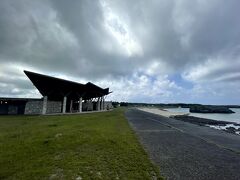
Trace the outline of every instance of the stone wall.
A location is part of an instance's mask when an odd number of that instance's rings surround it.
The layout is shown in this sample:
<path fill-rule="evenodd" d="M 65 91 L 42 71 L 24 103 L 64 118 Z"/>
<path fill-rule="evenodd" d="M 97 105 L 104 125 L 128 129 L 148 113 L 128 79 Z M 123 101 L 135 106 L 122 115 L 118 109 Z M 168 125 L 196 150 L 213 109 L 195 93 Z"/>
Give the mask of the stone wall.
<path fill-rule="evenodd" d="M 25 109 L 25 113 L 23 114 L 33 114 L 31 115 L 38 114 L 42 114 L 43 102 L 43 100 L 36 101 L 36 100 L 34 101 L 28 101 L 26 104 Z M 62 111 L 62 102 L 60 101 L 48 101 L 47 104 L 47 110 L 46 114 L 57 113 L 61 113 Z M 93 106 L 94 108 L 93 102 L 89 102 L 91 101 L 82 103 L 82 110 L 85 111 L 93 111 Z M 105 101 L 104 104 L 104 109 L 107 110 L 111 109 L 113 108 L 112 103 L 111 101 Z M 12 109 L 12 113 L 14 110 L 15 109 Z"/>
<path fill-rule="evenodd" d="M 60 101 L 48 101 L 47 104 L 47 114 L 56 113 L 61 113 L 62 111 L 62 102 Z"/>
<path fill-rule="evenodd" d="M 111 101 L 105 101 L 104 104 L 104 110 L 114 109 L 113 108 L 113 106 Z"/>
<path fill-rule="evenodd" d="M 25 109 L 25 113 L 23 114 L 42 114 L 43 102 L 43 100 L 39 100 L 41 101 L 28 101 L 26 104 Z M 61 113 L 62 106 L 62 102 L 58 101 L 48 101 L 47 104 L 47 114 L 56 113 Z"/>
<path fill-rule="evenodd" d="M 86 102 L 82 103 L 82 110 L 85 111 L 91 111 L 96 110 L 98 109 L 94 109 L 94 105 L 93 103 L 95 103 L 95 106 L 97 106 L 97 102 L 96 102 Z M 104 104 L 104 110 L 114 109 L 113 108 L 113 106 L 111 101 L 105 101 Z M 95 107 L 96 108 L 98 107 Z"/>
<path fill-rule="evenodd" d="M 93 103 L 91 102 L 86 102 L 82 103 L 82 110 L 85 111 L 92 111 L 93 109 Z"/>
<path fill-rule="evenodd" d="M 24 114 L 42 114 L 43 101 L 39 100 L 41 101 L 29 101 L 26 103 L 25 110 Z"/>

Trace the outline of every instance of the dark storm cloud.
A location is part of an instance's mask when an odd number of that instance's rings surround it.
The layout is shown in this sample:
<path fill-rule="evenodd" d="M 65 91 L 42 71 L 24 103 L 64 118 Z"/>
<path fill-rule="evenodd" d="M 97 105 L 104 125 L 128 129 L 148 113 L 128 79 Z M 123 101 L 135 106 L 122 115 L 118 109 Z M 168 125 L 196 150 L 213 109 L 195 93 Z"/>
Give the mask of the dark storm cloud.
<path fill-rule="evenodd" d="M 178 69 L 182 69 L 186 64 L 199 63 L 203 62 L 209 57 L 223 52 L 231 54 L 234 49 L 240 45 L 240 39 L 238 38 L 240 33 L 240 25 L 238 22 L 239 10 L 240 2 L 236 0 L 231 0 L 227 2 L 222 0 L 218 1 L 163 1 L 153 1 L 150 3 L 147 1 L 138 1 L 138 3 L 118 0 L 120 1 L 108 1 L 118 13 L 129 20 L 131 28 L 137 35 L 139 37 L 144 50 L 145 57 L 159 57 L 166 61 L 172 66 Z"/>
<path fill-rule="evenodd" d="M 133 69 L 131 58 L 124 56 L 120 51 L 121 48 L 115 39 L 111 35 L 107 30 L 104 24 L 104 10 L 100 2 L 101 1 L 75 1 L 75 3 L 67 3 L 63 0 L 52 1 L 53 6 L 57 12 L 57 17 L 61 24 L 65 26 L 76 38 L 78 43 L 79 49 L 79 57 L 76 57 L 77 69 L 77 74 L 86 76 L 96 78 L 101 78 L 108 75 L 115 76 L 128 75 Z M 110 46 L 112 50 L 111 52 L 105 51 L 107 50 L 103 47 L 107 45 Z M 122 34 L 124 31 L 120 25 L 119 28 Z"/>
<path fill-rule="evenodd" d="M 137 82 L 140 90 L 139 94 L 152 85 L 155 90 L 149 93 L 157 95 L 157 88 L 169 89 L 179 88 L 171 85 L 175 83 L 160 77 L 169 74 L 178 74 L 195 85 L 202 82 L 223 82 L 230 83 L 239 81 L 240 55 L 240 26 L 238 22 L 240 2 L 236 0 L 214 0 L 210 1 L 202 0 L 195 1 L 181 0 L 154 0 L 150 1 L 140 0 L 125 1 L 121 0 L 112 1 L 108 0 L 97 1 L 77 0 L 69 2 L 62 0 L 50 0 L 35 1 L 27 0 L 17 1 L 1 0 L 0 6 L 0 76 L 2 85 L 6 90 L 8 85 L 17 89 L 29 89 L 32 85 L 24 80 L 23 69 L 34 70 L 52 75 L 59 75 L 96 81 L 110 81 L 123 84 L 115 89 L 131 85 Z M 8 76 L 14 72 L 20 76 Z M 138 95 L 136 89 L 128 89 Z M 2 89 L 1 94 L 7 94 Z M 142 84 L 141 80 L 148 82 Z M 131 93 L 125 95 L 130 97 Z"/>

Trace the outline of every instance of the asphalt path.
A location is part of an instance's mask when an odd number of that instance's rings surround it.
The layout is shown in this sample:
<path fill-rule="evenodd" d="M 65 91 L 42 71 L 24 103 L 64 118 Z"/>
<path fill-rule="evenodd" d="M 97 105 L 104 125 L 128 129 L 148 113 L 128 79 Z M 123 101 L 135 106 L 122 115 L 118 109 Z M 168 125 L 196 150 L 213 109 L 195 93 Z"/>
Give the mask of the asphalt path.
<path fill-rule="evenodd" d="M 133 129 L 136 133 L 140 141 L 154 163 L 160 167 L 161 174 L 167 179 L 202 179 L 206 180 L 211 179 L 229 179 L 240 180 L 240 136 L 222 131 L 209 128 L 210 127 L 201 126 L 173 119 L 150 113 L 142 111 L 133 108 L 127 110 L 125 115 Z"/>

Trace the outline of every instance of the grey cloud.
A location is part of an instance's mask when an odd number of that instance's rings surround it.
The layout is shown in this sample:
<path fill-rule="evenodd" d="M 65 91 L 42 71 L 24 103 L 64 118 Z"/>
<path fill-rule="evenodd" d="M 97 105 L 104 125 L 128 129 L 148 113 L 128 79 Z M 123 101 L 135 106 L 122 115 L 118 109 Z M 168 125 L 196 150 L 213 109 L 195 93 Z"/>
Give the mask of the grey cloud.
<path fill-rule="evenodd" d="M 147 1 L 138 1 L 139 3 L 124 1 L 108 1 L 122 17 L 128 19 L 130 22 L 131 30 L 139 37 L 145 53 L 144 57 L 148 59 L 159 57 L 162 61 L 166 61 L 171 66 L 180 71 L 184 68 L 205 62 L 210 56 L 217 55 L 223 51 L 227 53 L 231 54 L 233 49 L 240 45 L 240 41 L 238 37 L 240 33 L 240 25 L 238 22 L 239 10 L 240 3 L 236 0 L 232 0 L 227 2 L 222 0 L 220 1 L 169 1 L 165 0 L 159 1 L 154 1 L 150 3 Z M 186 47 L 182 44 L 181 39 L 188 35 L 188 41 L 189 45 Z"/>
<path fill-rule="evenodd" d="M 203 10 L 202 16 L 199 17 L 193 27 L 192 32 L 193 32 L 192 39 L 193 43 L 192 48 L 196 49 L 198 53 L 214 54 L 225 49 L 230 49 L 230 50 L 239 45 L 240 41 L 239 40 L 240 26 L 236 17 L 240 16 L 239 15 L 239 10 L 240 2 L 238 1 L 231 0 L 227 2 L 222 0 L 215 2 L 213 7 L 206 12 Z"/>
<path fill-rule="evenodd" d="M 203 67 L 210 58 L 217 63 L 231 61 L 228 66 L 215 69 L 206 69 L 207 73 L 191 81 L 197 84 L 199 80 L 207 81 L 222 77 L 220 81 L 231 82 L 236 82 L 239 78 L 238 74 L 239 70 L 240 25 L 238 22 L 240 1 L 236 0 L 227 1 L 222 0 L 204 1 L 177 1 L 171 0 L 147 1 L 143 0 L 129 1 L 118 0 L 112 1 L 108 0 L 96 1 L 83 0 L 67 2 L 65 0 L 37 1 L 26 0 L 20 1 L 1 0 L 0 5 L 0 66 L 9 63 L 22 68 L 28 68 L 49 74 L 63 74 L 70 77 L 77 77 L 95 81 L 107 79 L 117 82 L 122 78 L 131 78 L 136 72 L 147 73 L 153 63 L 157 60 L 160 64 L 151 76 L 157 75 L 160 71 L 166 74 L 182 74 L 183 78 L 185 73 L 194 70 L 198 67 Z M 135 45 L 124 44 L 106 27 L 106 23 L 115 31 L 120 34 L 123 41 L 133 41 L 141 48 L 141 53 L 127 54 L 127 45 L 131 47 Z M 6 77 L 2 78 L 0 82 L 23 89 L 31 89 L 22 76 L 20 81 Z M 121 20 L 111 19 L 107 22 L 109 10 Z M 159 66 L 163 63 L 165 67 Z"/>
<path fill-rule="evenodd" d="M 35 3 L 30 1 L 26 1 L 15 3 L 9 3 L 9 1 L 3 1 L 1 20 L 1 59 L 4 61 L 8 60 L 19 61 L 46 71 L 54 70 L 58 72 L 64 71 L 69 74 L 77 74 L 80 76 L 88 76 L 92 78 L 101 77 L 107 74 L 112 76 L 117 75 L 131 74 L 133 70 L 136 70 L 144 64 L 148 64 L 154 59 L 159 59 L 175 69 L 179 71 L 188 65 L 193 65 L 204 62 L 208 57 L 217 54 L 225 49 L 230 51 L 240 43 L 237 36 L 240 32 L 240 26 L 237 22 L 238 6 L 239 2 L 232 0 L 227 3 L 223 1 L 214 1 L 210 2 L 206 5 L 198 1 L 180 1 L 182 2 L 164 0 L 148 2 L 144 1 L 107 1 L 111 9 L 128 23 L 129 29 L 136 37 L 143 48 L 144 56 L 130 57 L 136 61 L 129 61 L 129 57 L 119 54 L 119 45 L 113 37 L 109 33 L 104 26 L 104 9 L 99 1 L 76 1 L 69 3 L 54 0 L 50 2 L 46 1 Z M 78 41 L 73 44 L 60 37 L 68 33 Z M 181 38 L 185 35 L 189 35 L 189 45 L 187 48 L 182 45 Z M 179 32 L 176 23 L 181 23 L 189 28 L 182 28 L 187 32 Z M 115 27 L 124 34 L 125 30 L 116 22 L 112 22 Z M 59 24 L 66 32 L 56 33 L 57 27 L 53 23 Z M 112 52 L 106 52 L 103 47 L 108 42 L 112 48 Z M 189 17 L 193 19 L 188 25 L 184 24 L 183 20 Z M 50 17 L 56 15 L 56 19 Z M 94 76 L 91 70 L 95 71 Z"/>

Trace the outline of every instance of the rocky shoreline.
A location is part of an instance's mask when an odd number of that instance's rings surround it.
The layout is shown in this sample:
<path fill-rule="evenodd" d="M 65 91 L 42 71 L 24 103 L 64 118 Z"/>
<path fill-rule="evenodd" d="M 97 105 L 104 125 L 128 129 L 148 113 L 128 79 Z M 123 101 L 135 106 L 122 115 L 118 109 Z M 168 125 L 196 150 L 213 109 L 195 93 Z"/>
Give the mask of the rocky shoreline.
<path fill-rule="evenodd" d="M 185 115 L 176 115 L 178 116 L 173 116 L 174 119 L 195 124 L 202 126 L 207 126 L 212 128 L 221 130 L 226 131 L 226 132 L 240 135 L 240 124 L 232 122 L 222 121 L 220 121 L 208 119 L 196 117 Z"/>
<path fill-rule="evenodd" d="M 220 113 L 227 114 L 236 113 L 233 111 L 229 108 L 224 106 L 220 106 L 206 105 L 194 105 L 196 106 L 191 106 L 189 111 L 191 112 L 200 113 Z"/>

